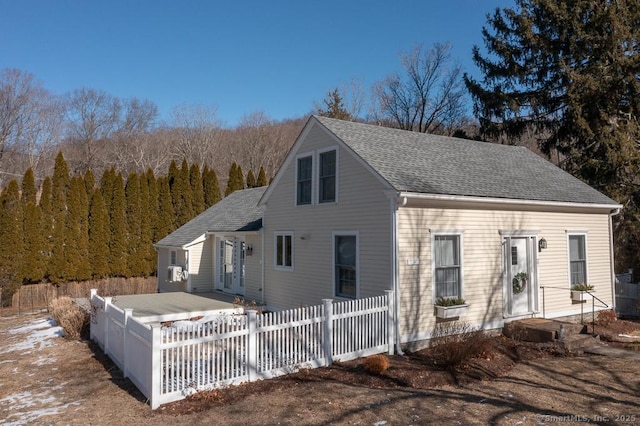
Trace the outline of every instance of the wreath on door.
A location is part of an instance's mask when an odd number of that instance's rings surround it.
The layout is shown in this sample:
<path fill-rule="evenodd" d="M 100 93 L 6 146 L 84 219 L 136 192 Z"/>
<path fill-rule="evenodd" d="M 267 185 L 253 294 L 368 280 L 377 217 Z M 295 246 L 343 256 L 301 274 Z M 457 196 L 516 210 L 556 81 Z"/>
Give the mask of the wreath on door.
<path fill-rule="evenodd" d="M 528 277 L 527 273 L 523 272 L 520 272 L 513 277 L 512 284 L 513 294 L 519 294 L 523 292 L 526 287 Z"/>

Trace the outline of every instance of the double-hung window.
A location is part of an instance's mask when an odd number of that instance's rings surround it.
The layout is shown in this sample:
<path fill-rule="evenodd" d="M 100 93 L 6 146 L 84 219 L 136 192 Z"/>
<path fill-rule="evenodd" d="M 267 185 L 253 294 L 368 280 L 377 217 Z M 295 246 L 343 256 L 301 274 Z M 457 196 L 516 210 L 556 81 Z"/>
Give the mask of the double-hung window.
<path fill-rule="evenodd" d="M 462 298 L 462 267 L 461 244 L 461 234 L 437 234 L 433 236 L 433 268 L 435 299 L 442 298 Z"/>
<path fill-rule="evenodd" d="M 334 267 L 335 295 L 339 297 L 354 298 L 358 297 L 358 267 L 357 262 L 358 257 L 357 234 L 334 234 Z"/>
<path fill-rule="evenodd" d="M 578 284 L 587 284 L 587 268 L 586 245 L 586 235 L 582 234 L 572 234 L 568 235 L 569 251 L 570 282 L 571 286 Z"/>
<path fill-rule="evenodd" d="M 313 157 L 311 155 L 303 157 L 297 159 L 297 173 L 296 202 L 297 205 L 306 205 L 311 204 L 312 198 L 312 173 Z"/>
<path fill-rule="evenodd" d="M 275 233 L 275 267 L 278 269 L 286 269 L 288 270 L 293 269 L 293 234 L 289 232 Z"/>
<path fill-rule="evenodd" d="M 177 265 L 177 251 L 175 250 L 171 250 L 170 252 L 170 256 L 169 265 Z"/>
<path fill-rule="evenodd" d="M 318 199 L 319 203 L 334 202 L 336 201 L 336 149 L 319 153 L 319 186 Z"/>

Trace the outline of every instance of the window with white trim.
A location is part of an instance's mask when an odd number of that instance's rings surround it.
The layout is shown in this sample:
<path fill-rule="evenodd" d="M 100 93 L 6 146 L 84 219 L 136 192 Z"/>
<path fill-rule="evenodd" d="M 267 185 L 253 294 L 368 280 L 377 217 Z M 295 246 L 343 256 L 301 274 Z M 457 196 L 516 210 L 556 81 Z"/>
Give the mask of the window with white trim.
<path fill-rule="evenodd" d="M 275 233 L 275 265 L 276 269 L 282 269 L 289 270 L 293 269 L 293 233 L 289 232 Z"/>
<path fill-rule="evenodd" d="M 433 254 L 434 299 L 443 298 L 462 298 L 462 277 L 461 234 L 434 234 L 432 240 Z"/>
<path fill-rule="evenodd" d="M 171 250 L 170 253 L 170 257 L 169 264 L 170 266 L 177 265 L 177 251 L 175 250 Z"/>
<path fill-rule="evenodd" d="M 358 251 L 357 234 L 334 234 L 334 270 L 335 292 L 335 296 L 356 299 L 358 296 Z"/>
<path fill-rule="evenodd" d="M 582 234 L 569 234 L 568 237 L 569 252 L 570 284 L 571 286 L 579 284 L 587 284 L 587 265 L 586 242 L 586 235 Z"/>
<path fill-rule="evenodd" d="M 312 179 L 313 175 L 312 171 L 313 165 L 313 158 L 311 155 L 303 157 L 297 159 L 296 183 L 296 205 L 307 205 L 312 203 Z"/>
<path fill-rule="evenodd" d="M 336 202 L 336 185 L 337 181 L 336 176 L 337 158 L 336 149 L 319 153 L 319 172 L 318 203 Z"/>

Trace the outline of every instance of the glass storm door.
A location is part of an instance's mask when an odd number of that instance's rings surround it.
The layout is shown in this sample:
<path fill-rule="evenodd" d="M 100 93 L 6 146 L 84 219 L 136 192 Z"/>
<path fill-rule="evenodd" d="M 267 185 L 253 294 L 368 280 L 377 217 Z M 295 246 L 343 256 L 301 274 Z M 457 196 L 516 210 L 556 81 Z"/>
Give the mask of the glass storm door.
<path fill-rule="evenodd" d="M 537 293 L 537 287 L 535 269 L 535 237 L 506 237 L 503 242 L 504 252 L 504 308 L 505 316 L 516 316 L 528 314 L 534 312 L 536 308 L 535 300 Z"/>
<path fill-rule="evenodd" d="M 245 242 L 239 238 L 235 237 L 225 237 L 219 239 L 218 248 L 218 288 L 225 292 L 244 295 L 245 255 Z"/>

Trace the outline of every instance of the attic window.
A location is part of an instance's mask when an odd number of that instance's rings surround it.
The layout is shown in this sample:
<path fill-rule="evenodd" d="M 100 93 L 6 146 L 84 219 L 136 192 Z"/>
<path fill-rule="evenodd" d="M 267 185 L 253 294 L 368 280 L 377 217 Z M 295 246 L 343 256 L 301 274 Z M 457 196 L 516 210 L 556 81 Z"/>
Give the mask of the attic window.
<path fill-rule="evenodd" d="M 319 203 L 332 202 L 336 202 L 336 150 L 319 153 Z"/>

